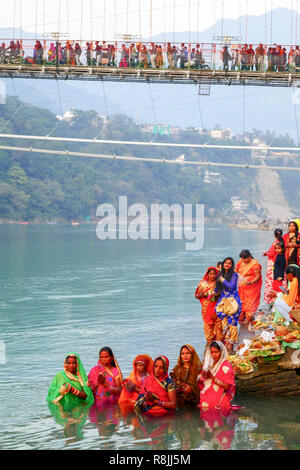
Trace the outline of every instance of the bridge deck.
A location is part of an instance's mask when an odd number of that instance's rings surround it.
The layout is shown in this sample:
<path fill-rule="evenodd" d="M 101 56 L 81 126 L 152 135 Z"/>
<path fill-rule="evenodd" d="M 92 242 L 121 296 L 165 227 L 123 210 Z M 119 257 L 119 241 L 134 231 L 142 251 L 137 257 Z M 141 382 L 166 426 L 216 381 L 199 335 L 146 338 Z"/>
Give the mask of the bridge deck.
<path fill-rule="evenodd" d="M 165 69 L 115 68 L 117 67 L 77 66 L 58 65 L 59 67 L 54 66 L 36 65 L 28 65 L 0 64 L 0 78 L 46 79 L 94 81 L 101 80 L 116 82 L 131 82 L 180 84 L 195 84 L 257 86 L 282 87 L 300 86 L 300 73 L 278 72 L 233 71 L 199 70 Z"/>

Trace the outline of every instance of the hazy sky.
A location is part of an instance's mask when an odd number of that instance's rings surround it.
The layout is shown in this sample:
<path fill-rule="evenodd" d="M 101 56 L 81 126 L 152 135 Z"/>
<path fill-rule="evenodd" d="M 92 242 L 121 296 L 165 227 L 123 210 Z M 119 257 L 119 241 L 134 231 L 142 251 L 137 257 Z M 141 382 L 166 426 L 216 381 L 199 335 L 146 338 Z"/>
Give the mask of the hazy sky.
<path fill-rule="evenodd" d="M 175 23 L 175 31 L 200 31 L 209 27 L 222 17 L 235 19 L 246 14 L 253 15 L 260 15 L 271 9 L 271 4 L 275 8 L 281 7 L 297 9 L 300 11 L 300 2 L 296 0 L 151 0 L 110 0 L 5 0 L 6 8 L 1 10 L 0 27 L 8 27 L 15 30 L 16 38 L 21 25 L 25 31 L 36 33 L 40 36 L 44 33 L 49 33 L 57 31 L 68 33 L 74 39 L 103 39 L 112 40 L 116 34 L 138 34 L 142 31 L 142 36 L 150 37 L 150 6 L 152 2 L 152 35 L 167 32 L 173 32 Z M 81 27 L 81 13 L 83 20 Z M 80 10 L 83 3 L 83 11 Z"/>

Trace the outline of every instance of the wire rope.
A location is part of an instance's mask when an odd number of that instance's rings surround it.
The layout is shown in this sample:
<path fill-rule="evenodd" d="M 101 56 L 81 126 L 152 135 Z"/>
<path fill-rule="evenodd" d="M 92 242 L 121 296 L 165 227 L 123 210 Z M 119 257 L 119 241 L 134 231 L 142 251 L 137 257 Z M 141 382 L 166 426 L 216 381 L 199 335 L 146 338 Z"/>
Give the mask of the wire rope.
<path fill-rule="evenodd" d="M 180 161 L 177 159 L 171 159 L 148 157 L 136 157 L 124 155 L 117 155 L 115 154 L 111 155 L 79 152 L 64 150 L 57 150 L 37 148 L 27 147 L 20 147 L 0 145 L 0 150 L 6 150 L 53 155 L 58 155 L 74 157 L 96 158 L 110 160 L 117 160 L 153 163 L 185 165 L 221 167 L 243 168 L 248 169 L 270 169 L 280 171 L 300 171 L 300 167 L 291 167 L 264 165 L 242 164 L 214 162 L 210 161 L 187 161 L 189 160 Z"/>

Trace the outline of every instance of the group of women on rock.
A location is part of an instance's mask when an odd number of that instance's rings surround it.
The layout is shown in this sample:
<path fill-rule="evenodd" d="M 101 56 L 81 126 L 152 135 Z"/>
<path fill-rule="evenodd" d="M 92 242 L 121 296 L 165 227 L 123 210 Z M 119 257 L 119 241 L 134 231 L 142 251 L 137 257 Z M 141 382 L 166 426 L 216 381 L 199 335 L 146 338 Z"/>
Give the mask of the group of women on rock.
<path fill-rule="evenodd" d="M 195 296 L 201 303 L 205 337 L 208 344 L 212 341 L 216 340 L 224 343 L 229 352 L 233 350 L 238 340 L 238 324 L 249 324 L 260 306 L 262 282 L 262 269 L 260 263 L 252 255 L 249 250 L 243 249 L 240 254 L 240 258 L 236 265 L 231 257 L 225 258 L 224 262 L 219 262 L 216 267 L 209 267 L 196 289 Z M 264 299 L 267 304 L 272 304 L 274 313 L 285 318 L 286 321 L 291 321 L 293 309 L 300 305 L 300 273 L 299 262 L 300 240 L 300 220 L 297 219 L 289 222 L 288 231 L 284 236 L 281 229 L 276 229 L 274 234 L 275 240 L 268 251 L 262 255 L 268 256 Z"/>
<path fill-rule="evenodd" d="M 166 356 L 161 355 L 152 360 L 148 354 L 141 354 L 136 356 L 133 362 L 133 369 L 129 377 L 124 379 L 120 368 L 114 354 L 109 347 L 104 347 L 100 350 L 97 364 L 87 375 L 78 354 L 70 353 L 65 357 L 63 370 L 56 374 L 51 384 L 48 392 L 47 401 L 58 405 L 64 411 L 68 411 L 80 404 L 95 407 L 98 411 L 108 406 L 118 405 L 124 413 L 135 411 L 138 416 L 158 417 L 173 414 L 178 407 L 187 406 L 198 406 L 204 412 L 210 408 L 218 407 L 222 409 L 230 409 L 235 390 L 233 368 L 227 360 L 227 351 L 223 343 L 215 341 L 207 348 L 203 365 L 193 346 L 186 344 L 181 347 L 177 363 L 169 374 L 169 361 Z"/>

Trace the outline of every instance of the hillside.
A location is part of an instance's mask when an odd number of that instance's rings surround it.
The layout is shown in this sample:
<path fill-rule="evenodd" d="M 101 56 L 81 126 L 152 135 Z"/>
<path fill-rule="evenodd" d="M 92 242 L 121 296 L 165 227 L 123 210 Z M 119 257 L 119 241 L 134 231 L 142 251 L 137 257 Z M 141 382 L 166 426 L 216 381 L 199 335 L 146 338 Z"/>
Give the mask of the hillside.
<path fill-rule="evenodd" d="M 137 163 L 34 154 L 6 151 L 0 151 L 0 219 L 5 220 L 23 220 L 44 221 L 53 219 L 64 221 L 95 216 L 98 205 L 105 202 L 118 205 L 118 196 L 127 194 L 129 205 L 136 202 L 148 204 L 155 203 L 205 203 L 206 214 L 221 220 L 225 220 L 234 216 L 231 206 L 231 196 L 237 196 L 250 200 L 249 213 L 261 217 L 271 215 L 277 217 L 277 210 L 274 204 L 270 215 L 270 207 L 265 199 L 278 189 L 284 195 L 283 206 L 287 203 L 287 216 L 295 210 L 295 201 L 299 200 L 298 173 L 289 172 L 278 174 L 268 189 L 268 179 L 273 177 L 271 173 L 262 186 L 256 170 L 227 168 L 221 171 L 222 184 L 204 182 L 205 167 L 174 166 L 151 163 Z M 73 118 L 69 121 L 59 121 L 50 111 L 26 104 L 22 104 L 17 98 L 9 98 L 6 105 L 0 107 L 0 130 L 5 124 L 5 133 L 47 135 L 56 127 L 55 131 L 50 135 L 89 138 L 93 137 L 115 139 L 150 141 L 154 138 L 152 132 L 145 132 L 130 118 L 124 115 L 114 115 L 106 122 L 94 111 L 73 110 Z M 45 143 L 29 142 L 28 146 L 58 149 L 140 156 L 152 156 L 170 158 L 177 158 L 182 151 L 174 148 L 163 148 L 159 149 L 72 143 L 68 144 L 55 142 Z M 247 152 L 235 151 L 229 155 L 227 150 L 204 150 L 190 149 L 183 152 L 187 160 L 203 160 L 257 163 Z M 180 131 L 177 135 L 154 137 L 169 142 L 207 143 L 218 142 L 207 134 L 201 134 L 195 129 L 188 131 Z M 289 136 L 277 136 L 273 133 L 264 134 L 254 130 L 247 138 L 261 137 L 269 144 L 278 145 L 294 145 Z M 8 145 L 20 145 L 19 141 L 10 140 Z M 236 137 L 230 142 L 241 143 Z M 280 160 L 276 159 L 276 164 L 280 164 Z M 13 114 L 13 119 L 7 123 Z"/>

